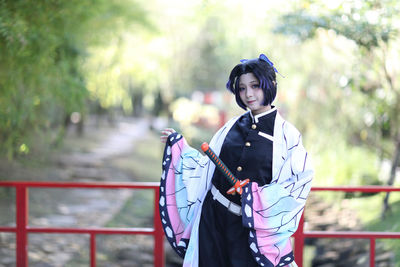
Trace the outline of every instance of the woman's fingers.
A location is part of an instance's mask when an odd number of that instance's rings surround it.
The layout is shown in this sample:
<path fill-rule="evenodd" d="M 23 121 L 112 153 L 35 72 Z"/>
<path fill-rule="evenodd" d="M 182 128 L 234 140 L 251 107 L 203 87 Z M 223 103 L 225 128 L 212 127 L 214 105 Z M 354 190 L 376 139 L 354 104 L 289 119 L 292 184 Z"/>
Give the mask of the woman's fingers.
<path fill-rule="evenodd" d="M 162 143 L 166 143 L 167 140 L 169 135 L 175 132 L 177 132 L 172 128 L 165 128 L 165 129 L 161 131 L 161 134 L 160 139 Z"/>
<path fill-rule="evenodd" d="M 172 133 L 177 132 L 172 128 L 166 128 L 162 131 Z"/>
<path fill-rule="evenodd" d="M 162 136 L 168 136 L 173 133 L 175 132 L 175 130 L 171 128 L 167 128 L 161 131 Z"/>

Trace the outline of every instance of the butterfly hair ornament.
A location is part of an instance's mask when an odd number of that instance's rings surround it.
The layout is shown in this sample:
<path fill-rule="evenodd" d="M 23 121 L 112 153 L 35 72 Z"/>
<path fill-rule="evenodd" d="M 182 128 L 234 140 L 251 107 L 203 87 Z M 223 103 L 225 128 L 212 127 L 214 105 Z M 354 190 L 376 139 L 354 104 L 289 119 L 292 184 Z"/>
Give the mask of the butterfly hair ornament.
<path fill-rule="evenodd" d="M 274 71 L 283 77 L 284 77 L 274 66 L 274 65 L 268 58 L 265 54 L 260 54 L 260 55 L 258 59 L 262 61 L 267 62 L 274 70 Z M 241 63 L 245 63 L 249 61 L 248 59 L 241 59 L 240 61 Z"/>

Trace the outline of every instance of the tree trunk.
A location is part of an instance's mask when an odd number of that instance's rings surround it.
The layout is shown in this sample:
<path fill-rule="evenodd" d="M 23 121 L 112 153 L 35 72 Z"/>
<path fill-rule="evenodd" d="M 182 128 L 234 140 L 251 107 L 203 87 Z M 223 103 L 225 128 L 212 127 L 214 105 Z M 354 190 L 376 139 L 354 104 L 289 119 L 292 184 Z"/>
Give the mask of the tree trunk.
<path fill-rule="evenodd" d="M 391 187 L 394 183 L 396 175 L 397 166 L 399 165 L 400 159 L 400 136 L 398 136 L 396 141 L 396 145 L 394 153 L 394 157 L 392 163 L 390 175 L 387 185 Z M 390 192 L 387 192 L 385 197 L 384 199 L 382 212 L 381 217 L 383 219 L 390 208 L 389 205 L 389 200 Z"/>

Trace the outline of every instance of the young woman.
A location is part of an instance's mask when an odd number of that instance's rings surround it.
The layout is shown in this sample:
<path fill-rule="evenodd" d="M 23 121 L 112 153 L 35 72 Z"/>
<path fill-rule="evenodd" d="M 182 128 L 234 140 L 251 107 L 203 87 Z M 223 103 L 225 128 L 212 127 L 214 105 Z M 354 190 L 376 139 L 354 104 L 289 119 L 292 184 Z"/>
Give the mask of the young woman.
<path fill-rule="evenodd" d="M 243 60 L 231 70 L 227 87 L 235 96 L 237 104 L 248 112 L 229 121 L 215 134 L 210 143 L 212 149 L 239 180 L 249 179 L 249 183 L 243 186 L 243 194 L 228 194 L 227 192 L 232 186 L 224 176 L 207 157 L 189 146 L 181 135 L 170 128 L 162 130 L 161 141 L 166 143 L 163 159 L 163 170 L 160 189 L 160 211 L 163 227 L 168 240 L 177 253 L 184 258 L 184 266 L 228 267 L 261 266 L 295 266 L 290 237 L 296 231 L 310 189 L 313 172 L 309 156 L 302 144 L 301 135 L 295 127 L 283 119 L 272 104 L 277 93 L 276 69 L 266 56 L 261 54 L 259 58 L 250 60 Z"/>

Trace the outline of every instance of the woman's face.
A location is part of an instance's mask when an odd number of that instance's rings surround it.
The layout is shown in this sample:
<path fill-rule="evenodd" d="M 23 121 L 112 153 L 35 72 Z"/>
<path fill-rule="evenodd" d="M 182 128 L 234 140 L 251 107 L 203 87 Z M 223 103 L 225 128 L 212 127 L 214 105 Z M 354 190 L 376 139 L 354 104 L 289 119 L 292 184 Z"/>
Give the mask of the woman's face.
<path fill-rule="evenodd" d="M 252 73 L 247 73 L 241 75 L 239 79 L 239 94 L 240 98 L 247 108 L 249 108 L 254 115 L 256 115 L 266 111 L 272 107 L 269 105 L 263 105 L 264 99 L 264 93 L 256 76 Z"/>

